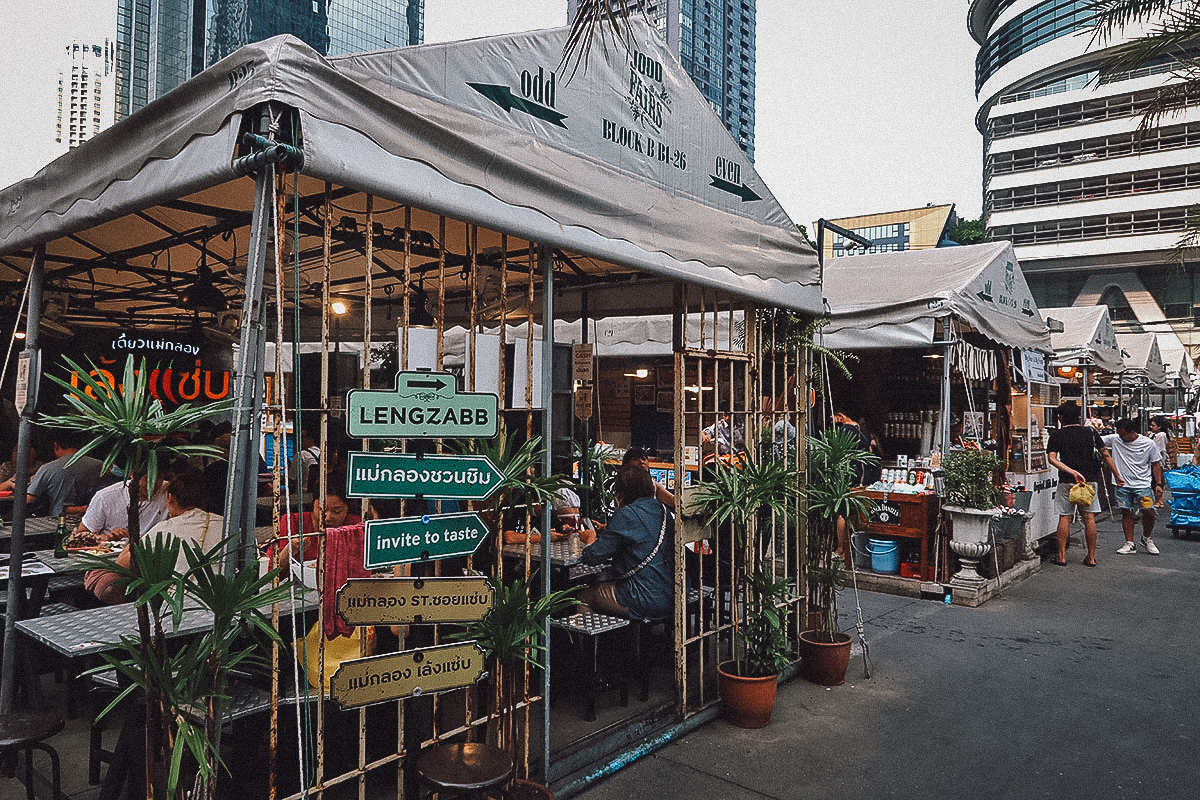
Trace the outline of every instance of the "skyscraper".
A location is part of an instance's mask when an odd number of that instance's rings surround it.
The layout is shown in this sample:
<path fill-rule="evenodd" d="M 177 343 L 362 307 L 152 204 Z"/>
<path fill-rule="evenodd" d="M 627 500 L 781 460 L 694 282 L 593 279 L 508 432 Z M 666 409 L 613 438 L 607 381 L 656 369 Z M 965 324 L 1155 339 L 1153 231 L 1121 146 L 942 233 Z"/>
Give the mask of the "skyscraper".
<path fill-rule="evenodd" d="M 77 146 L 113 123 L 114 116 L 115 60 L 115 47 L 112 39 L 106 39 L 101 43 L 84 43 L 76 41 L 66 46 L 63 60 L 58 73 L 56 131 L 55 142 L 61 146 L 60 153 Z"/>
<path fill-rule="evenodd" d="M 246 44 L 286 33 L 297 36 L 323 55 L 336 55 L 422 43 L 424 35 L 424 0 L 117 0 L 118 88 L 117 118 L 129 115 L 157 97 L 171 91 L 197 73 Z"/>
<path fill-rule="evenodd" d="M 756 0 L 610 0 L 611 7 L 643 12 L 661 34 L 727 129 L 750 159 L 754 159 Z M 579 0 L 568 0 L 568 19 L 574 19 L 579 7 Z"/>
<path fill-rule="evenodd" d="M 1172 74 L 1180 62 L 1168 57 L 1129 71 L 1105 71 L 1105 60 L 1130 40 L 1125 33 L 1097 42 L 1086 29 L 1094 13 L 1090 0 L 974 0 L 968 12 L 968 28 L 980 46 L 976 62 L 977 126 L 984 137 L 984 213 L 987 238 L 1011 240 L 1033 294 L 1040 307 L 1107 304 L 1119 329 L 1175 331 L 1187 345 L 1200 344 L 1194 325 L 1200 322 L 1200 270 L 1195 262 L 1181 264 L 1174 252 L 1190 208 L 1200 200 L 1200 129 L 1196 114 L 1199 98 L 1189 97 L 1181 114 L 1165 116 L 1140 136 L 1143 114 L 1156 89 L 1177 80 Z M 1182 47 L 1180 57 L 1195 57 L 1194 44 Z"/>

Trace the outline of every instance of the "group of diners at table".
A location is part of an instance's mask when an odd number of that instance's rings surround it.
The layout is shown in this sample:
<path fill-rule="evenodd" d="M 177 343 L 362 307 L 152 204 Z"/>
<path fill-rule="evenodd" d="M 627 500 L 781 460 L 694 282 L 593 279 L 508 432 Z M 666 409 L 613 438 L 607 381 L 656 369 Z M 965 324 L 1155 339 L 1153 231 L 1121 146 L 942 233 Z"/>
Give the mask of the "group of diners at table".
<path fill-rule="evenodd" d="M 616 509 L 581 554 L 573 553 L 569 561 L 595 567 L 609 565 L 607 572 L 587 570 L 592 582 L 580 592 L 581 610 L 628 618 L 667 618 L 673 607 L 673 496 L 650 478 L 645 451 L 630 450 L 616 477 Z M 40 464 L 34 451 L 29 452 L 30 475 L 26 499 L 31 517 L 47 517 L 45 524 L 64 516 L 74 524 L 68 543 L 86 546 L 128 538 L 128 485 L 119 474 L 105 474 L 100 460 L 89 455 L 71 459 L 84 444 L 73 431 L 49 431 L 45 438 L 55 459 Z M 318 496 L 317 471 L 308 468 L 304 496 L 311 511 L 284 514 L 272 535 L 258 528 L 258 544 L 270 567 L 283 566 L 292 561 L 311 561 L 316 557 L 320 528 L 326 535 L 327 572 L 339 557 L 344 563 L 340 577 L 367 575 L 361 564 L 363 517 L 392 517 L 414 512 L 431 513 L 460 510 L 454 502 L 374 500 L 361 513 L 358 500 L 347 499 L 345 470 L 325 474 L 324 495 Z M 139 487 L 139 528 L 144 538 L 166 533 L 209 549 L 221 540 L 226 459 L 216 457 L 202 460 L 180 458 L 161 465 L 152 487 L 144 477 Z M 92 569 L 83 576 L 83 589 L 69 598 L 85 614 L 87 609 L 130 602 L 116 572 Z M 336 592 L 326 592 L 326 638 L 348 633 L 330 602 Z M 330 532 L 358 530 L 353 546 L 331 556 Z M 578 509 L 557 502 L 556 517 L 578 525 Z M 67 560 L 45 558 L 46 563 L 78 575 L 78 559 L 68 559 L 76 569 L 66 569 Z M 228 452 L 228 433 L 218 430 L 208 440 Z M 118 565 L 129 566 L 131 553 L 127 546 L 114 559 Z M 396 568 L 392 574 L 421 574 L 429 569 Z M 400 644 L 389 640 L 386 629 L 379 638 L 380 649 Z M 420 645 L 421 633 L 414 628 L 406 646 Z M 346 458 L 330 455 L 325 463 L 344 464 Z M 300 441 L 308 455 L 312 454 L 310 438 Z M 12 476 L 16 457 L 6 470 Z"/>

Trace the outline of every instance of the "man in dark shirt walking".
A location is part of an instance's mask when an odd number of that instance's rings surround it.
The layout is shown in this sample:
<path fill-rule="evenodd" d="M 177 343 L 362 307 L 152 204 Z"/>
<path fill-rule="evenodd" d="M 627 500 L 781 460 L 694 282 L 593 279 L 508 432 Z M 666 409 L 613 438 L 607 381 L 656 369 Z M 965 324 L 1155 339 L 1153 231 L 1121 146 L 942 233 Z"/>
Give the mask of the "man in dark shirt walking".
<path fill-rule="evenodd" d="M 1055 495 L 1055 503 L 1059 518 L 1057 529 L 1057 556 L 1053 563 L 1059 566 L 1066 566 L 1065 556 L 1071 518 L 1077 508 L 1083 520 L 1087 550 L 1087 555 L 1083 563 L 1088 566 L 1095 566 L 1097 535 L 1095 516 L 1100 510 L 1098 498 L 1094 496 L 1091 505 L 1086 507 L 1072 505 L 1067 499 L 1071 486 L 1077 483 L 1088 483 L 1096 493 L 1102 460 L 1111 469 L 1118 486 L 1123 485 L 1123 481 L 1103 441 L 1097 432 L 1080 424 L 1080 407 L 1073 401 L 1066 401 L 1057 408 L 1057 415 L 1060 427 L 1051 431 L 1047 447 L 1049 463 L 1059 470 L 1059 482 Z"/>

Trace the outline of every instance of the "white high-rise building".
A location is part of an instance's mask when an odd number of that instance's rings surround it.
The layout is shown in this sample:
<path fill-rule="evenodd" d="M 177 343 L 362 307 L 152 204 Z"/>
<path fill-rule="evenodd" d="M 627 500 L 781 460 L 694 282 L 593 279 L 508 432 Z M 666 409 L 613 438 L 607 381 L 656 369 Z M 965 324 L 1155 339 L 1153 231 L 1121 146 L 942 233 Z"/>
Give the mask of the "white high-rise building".
<path fill-rule="evenodd" d="M 55 141 L 62 147 L 62 152 L 72 149 L 113 124 L 115 116 L 115 48 L 112 39 L 106 39 L 101 43 L 73 42 L 65 47 L 65 57 L 58 73 L 58 103 Z"/>
<path fill-rule="evenodd" d="M 1200 320 L 1200 263 L 1181 263 L 1175 250 L 1190 209 L 1200 202 L 1200 97 L 1189 97 L 1182 112 L 1165 116 L 1142 136 L 1137 133 L 1149 101 L 1159 87 L 1176 82 L 1177 58 L 1165 58 L 1125 72 L 1106 72 L 1104 65 L 1115 49 L 1143 31 L 1129 29 L 1107 40 L 1095 40 L 1090 29 L 1092 0 L 971 0 L 967 27 L 980 46 L 976 62 L 977 126 L 984 137 L 984 222 L 989 239 L 1011 240 L 1036 301 L 1043 307 L 1107 304 L 1119 328 L 1176 332 L 1187 345 L 1200 345 L 1195 326 Z M 1177 57 L 1196 58 L 1193 45 L 1179 49 Z"/>

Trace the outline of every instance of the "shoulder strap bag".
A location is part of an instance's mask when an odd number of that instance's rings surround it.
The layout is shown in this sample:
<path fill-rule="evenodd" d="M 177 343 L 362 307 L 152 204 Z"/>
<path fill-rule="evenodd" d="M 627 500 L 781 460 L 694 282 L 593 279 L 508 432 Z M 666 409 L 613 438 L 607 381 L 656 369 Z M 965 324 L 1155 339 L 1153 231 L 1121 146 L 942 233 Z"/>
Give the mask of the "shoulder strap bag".
<path fill-rule="evenodd" d="M 661 526 L 658 539 L 653 549 L 641 563 L 619 576 L 616 580 L 621 581 L 626 580 L 649 565 L 659 551 L 665 538 L 668 515 L 667 507 L 660 502 L 663 513 Z"/>

